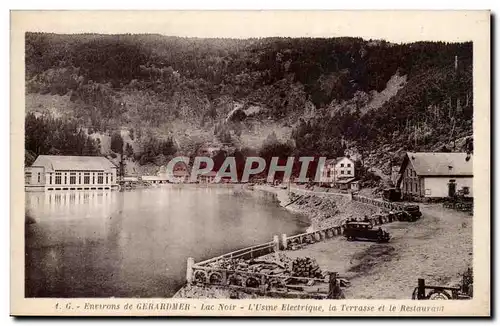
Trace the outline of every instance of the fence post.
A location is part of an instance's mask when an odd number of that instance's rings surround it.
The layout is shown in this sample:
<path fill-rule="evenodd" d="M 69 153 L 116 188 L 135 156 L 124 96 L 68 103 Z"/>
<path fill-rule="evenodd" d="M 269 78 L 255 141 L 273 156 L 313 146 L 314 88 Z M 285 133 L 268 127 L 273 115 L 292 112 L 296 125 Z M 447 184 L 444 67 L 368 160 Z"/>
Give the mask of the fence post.
<path fill-rule="evenodd" d="M 339 275 L 335 272 L 330 272 L 329 275 L 329 288 L 327 296 L 327 299 L 339 299 L 340 293 L 340 291 L 339 293 L 340 288 L 337 284 L 337 275 Z"/>
<path fill-rule="evenodd" d="M 286 234 L 282 234 L 282 245 L 284 250 L 288 249 L 287 248 L 287 236 Z"/>
<path fill-rule="evenodd" d="M 275 255 L 277 260 L 279 259 L 279 257 L 278 253 L 280 249 L 279 243 L 279 239 L 278 235 L 274 235 L 273 238 Z"/>
<path fill-rule="evenodd" d="M 227 284 L 227 271 L 225 268 L 222 272 L 222 284 L 225 285 Z"/>
<path fill-rule="evenodd" d="M 425 280 L 423 279 L 418 279 L 418 288 L 417 299 L 420 300 L 424 299 L 425 297 Z"/>
<path fill-rule="evenodd" d="M 193 272 L 194 258 L 190 257 L 188 258 L 187 259 L 187 265 L 186 276 L 186 280 L 188 284 L 191 284 L 193 280 Z"/>

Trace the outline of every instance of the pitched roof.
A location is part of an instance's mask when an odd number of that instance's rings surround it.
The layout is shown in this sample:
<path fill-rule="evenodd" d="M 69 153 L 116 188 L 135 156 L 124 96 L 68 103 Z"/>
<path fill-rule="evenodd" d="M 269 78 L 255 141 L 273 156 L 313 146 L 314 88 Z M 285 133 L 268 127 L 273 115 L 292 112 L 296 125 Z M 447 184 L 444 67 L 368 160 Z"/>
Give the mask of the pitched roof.
<path fill-rule="evenodd" d="M 39 155 L 35 161 L 31 166 L 40 166 L 45 167 L 46 171 L 65 170 L 101 170 L 108 171 L 117 167 L 110 161 L 106 157 L 94 156 L 70 156 L 48 155 Z"/>
<path fill-rule="evenodd" d="M 330 165 L 333 163 L 333 164 L 337 164 L 339 162 L 343 159 L 348 159 L 349 161 L 353 161 L 347 157 L 343 156 L 345 157 L 340 157 L 332 159 L 329 159 L 325 161 L 325 166 Z"/>
<path fill-rule="evenodd" d="M 468 153 L 457 153 L 439 152 L 435 153 L 425 152 L 419 152 L 417 153 L 407 152 L 407 159 L 410 160 L 413 167 L 418 175 L 423 176 L 446 176 L 450 175 L 459 176 L 459 175 L 466 176 L 473 176 L 473 159 L 471 155 L 469 160 L 466 160 Z"/>
<path fill-rule="evenodd" d="M 341 179 L 337 181 L 336 182 L 336 183 L 341 184 L 347 184 L 355 181 L 356 178 L 347 178 L 345 179 Z"/>

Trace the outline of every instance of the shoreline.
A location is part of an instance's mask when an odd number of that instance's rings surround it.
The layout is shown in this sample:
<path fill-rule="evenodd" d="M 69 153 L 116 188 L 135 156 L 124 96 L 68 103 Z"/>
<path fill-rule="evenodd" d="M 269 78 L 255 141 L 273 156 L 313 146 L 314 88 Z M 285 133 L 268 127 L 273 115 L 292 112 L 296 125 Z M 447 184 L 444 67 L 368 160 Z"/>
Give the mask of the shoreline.
<path fill-rule="evenodd" d="M 296 214 L 300 214 L 306 216 L 310 225 L 305 232 L 311 232 L 330 227 L 339 225 L 348 218 L 366 216 L 381 213 L 381 209 L 373 206 L 352 201 L 349 194 L 330 192 L 314 191 L 292 187 L 290 190 L 273 187 L 266 185 L 257 185 L 254 189 L 274 194 L 280 206 Z M 295 198 L 290 198 L 290 194 Z"/>

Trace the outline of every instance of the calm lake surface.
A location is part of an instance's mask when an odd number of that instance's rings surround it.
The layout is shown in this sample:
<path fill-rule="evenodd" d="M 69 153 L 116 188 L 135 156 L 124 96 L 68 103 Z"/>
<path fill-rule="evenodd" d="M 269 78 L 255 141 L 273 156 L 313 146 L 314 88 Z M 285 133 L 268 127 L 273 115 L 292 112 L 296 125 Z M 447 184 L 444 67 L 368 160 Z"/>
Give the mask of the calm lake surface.
<path fill-rule="evenodd" d="M 306 218 L 291 213 L 277 204 L 272 195 L 257 191 L 243 193 L 231 188 L 203 188 L 189 185 L 183 187 L 170 185 L 164 187 L 135 190 L 127 192 L 109 191 L 26 193 L 26 208 L 36 220 L 35 224 L 26 225 L 26 276 L 26 297 L 171 297 L 185 281 L 186 261 L 188 257 L 201 261 L 227 252 L 272 240 L 272 235 L 284 233 L 291 235 L 304 232 L 308 225 Z"/>

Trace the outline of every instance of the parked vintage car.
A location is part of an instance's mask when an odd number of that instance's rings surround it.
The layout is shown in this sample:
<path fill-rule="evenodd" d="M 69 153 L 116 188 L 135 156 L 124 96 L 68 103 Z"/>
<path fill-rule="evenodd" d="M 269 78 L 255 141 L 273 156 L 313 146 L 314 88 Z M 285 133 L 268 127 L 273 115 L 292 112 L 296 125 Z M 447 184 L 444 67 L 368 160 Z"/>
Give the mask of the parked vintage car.
<path fill-rule="evenodd" d="M 404 207 L 404 211 L 410 214 L 413 218 L 417 219 L 421 217 L 422 215 L 422 214 L 418 205 L 407 205 Z"/>
<path fill-rule="evenodd" d="M 349 240 L 356 240 L 358 239 L 371 240 L 379 242 L 388 242 L 390 239 L 390 234 L 386 231 L 381 228 L 374 229 L 372 224 L 368 222 L 347 222 L 344 226 L 344 236 Z"/>
<path fill-rule="evenodd" d="M 418 205 L 407 205 L 403 207 L 403 210 L 398 211 L 394 212 L 390 211 L 389 215 L 395 216 L 398 221 L 405 221 L 414 222 L 419 219 L 422 215 L 422 213 L 421 213 Z"/>
<path fill-rule="evenodd" d="M 401 200 L 401 191 L 397 188 L 388 188 L 383 190 L 382 198 L 387 201 L 395 202 Z"/>

